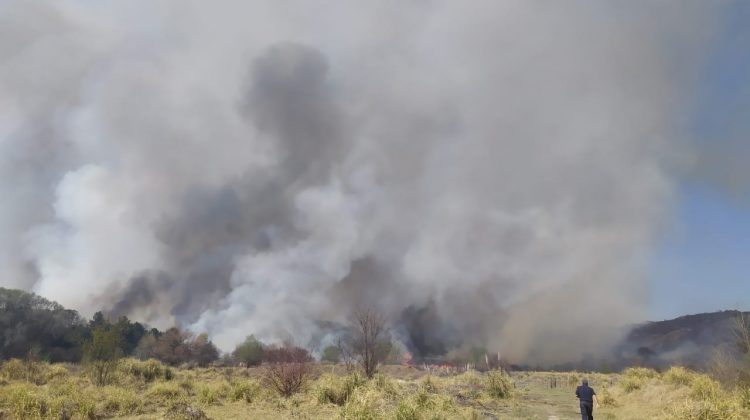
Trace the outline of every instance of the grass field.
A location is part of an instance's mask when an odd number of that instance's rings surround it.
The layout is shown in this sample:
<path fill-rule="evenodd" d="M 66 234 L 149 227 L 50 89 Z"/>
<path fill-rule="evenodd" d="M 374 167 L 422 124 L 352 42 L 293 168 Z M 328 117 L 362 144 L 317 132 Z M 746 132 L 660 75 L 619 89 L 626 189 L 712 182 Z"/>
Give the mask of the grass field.
<path fill-rule="evenodd" d="M 86 369 L 77 365 L 54 365 L 13 360 L 5 362 L 0 369 L 0 418 L 37 419 L 97 419 L 101 418 L 148 419 L 367 419 L 579 419 L 577 399 L 572 395 L 583 374 L 574 372 L 518 372 L 506 375 L 499 372 L 481 373 L 473 371 L 450 374 L 437 374 L 406 366 L 384 366 L 375 378 L 368 380 L 357 374 L 348 374 L 343 367 L 317 364 L 302 391 L 289 398 L 281 397 L 263 383 L 263 368 L 206 368 L 180 369 L 168 368 L 155 361 L 145 362 L 127 359 L 120 362 L 110 384 L 102 387 L 93 386 Z M 750 419 L 750 391 L 728 390 L 708 377 L 677 367 L 663 373 L 645 369 L 630 369 L 621 374 L 584 374 L 598 393 L 601 406 L 595 413 L 597 419 Z"/>

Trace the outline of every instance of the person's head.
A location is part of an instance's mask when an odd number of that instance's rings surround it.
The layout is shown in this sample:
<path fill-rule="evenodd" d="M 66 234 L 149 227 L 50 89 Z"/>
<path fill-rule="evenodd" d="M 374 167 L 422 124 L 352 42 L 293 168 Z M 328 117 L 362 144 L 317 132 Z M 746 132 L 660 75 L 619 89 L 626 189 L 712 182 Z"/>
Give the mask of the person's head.
<path fill-rule="evenodd" d="M 587 379 L 583 379 L 582 381 L 582 385 L 584 386 L 588 386 L 588 381 Z"/>

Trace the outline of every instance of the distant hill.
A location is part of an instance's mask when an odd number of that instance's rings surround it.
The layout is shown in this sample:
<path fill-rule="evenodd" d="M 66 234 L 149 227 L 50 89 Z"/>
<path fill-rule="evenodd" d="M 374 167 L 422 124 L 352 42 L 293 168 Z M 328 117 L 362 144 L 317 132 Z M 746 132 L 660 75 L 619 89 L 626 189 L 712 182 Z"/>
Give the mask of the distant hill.
<path fill-rule="evenodd" d="M 634 326 L 615 350 L 618 361 L 628 365 L 636 364 L 657 367 L 676 364 L 689 366 L 700 369 L 705 368 L 718 347 L 732 349 L 734 345 L 733 330 L 739 311 L 722 311 L 682 316 L 671 320 L 649 322 Z M 743 313 L 750 318 L 750 312 Z"/>

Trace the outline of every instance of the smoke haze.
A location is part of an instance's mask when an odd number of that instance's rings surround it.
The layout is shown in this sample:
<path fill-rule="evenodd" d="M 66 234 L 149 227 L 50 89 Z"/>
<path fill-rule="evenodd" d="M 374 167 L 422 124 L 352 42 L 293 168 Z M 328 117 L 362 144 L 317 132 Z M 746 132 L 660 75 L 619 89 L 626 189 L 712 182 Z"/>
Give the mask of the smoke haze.
<path fill-rule="evenodd" d="M 409 347 L 427 355 L 469 345 L 488 345 L 512 361 L 544 363 L 575 360 L 583 347 L 591 353 L 605 349 L 618 338 L 616 326 L 641 319 L 647 290 L 643 262 L 670 208 L 674 189 L 673 168 L 687 153 L 682 102 L 703 60 L 702 46 L 711 38 L 720 2 L 697 2 L 389 1 L 382 2 L 226 1 L 11 1 L 0 3 L 0 245 L 1 285 L 29 289 L 88 315 L 101 308 L 161 326 L 176 324 L 207 333 L 226 351 L 252 332 L 264 340 L 320 341 L 322 322 L 342 323 L 356 306 L 371 305 L 388 314 L 396 335 Z"/>

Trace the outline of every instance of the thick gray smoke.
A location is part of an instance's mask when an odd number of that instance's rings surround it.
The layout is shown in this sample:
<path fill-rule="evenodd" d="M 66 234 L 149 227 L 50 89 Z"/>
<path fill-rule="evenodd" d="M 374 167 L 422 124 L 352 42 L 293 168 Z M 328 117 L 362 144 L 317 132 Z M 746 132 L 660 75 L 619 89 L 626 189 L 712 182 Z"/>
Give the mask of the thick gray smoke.
<path fill-rule="evenodd" d="M 29 289 L 89 315 L 101 307 L 164 327 L 175 322 L 209 334 L 226 350 L 252 332 L 269 341 L 293 338 L 302 345 L 321 335 L 320 324 L 345 321 L 355 306 L 368 305 L 386 311 L 405 344 L 429 353 L 467 345 L 489 345 L 513 361 L 572 361 L 583 347 L 594 353 L 616 340 L 616 326 L 639 318 L 646 300 L 643 260 L 670 206 L 673 188 L 669 170 L 682 147 L 682 97 L 703 57 L 698 52 L 710 36 L 718 10 L 712 2 L 668 2 L 406 1 L 58 1 L 11 0 L 0 3 L 0 242 L 1 285 Z"/>

